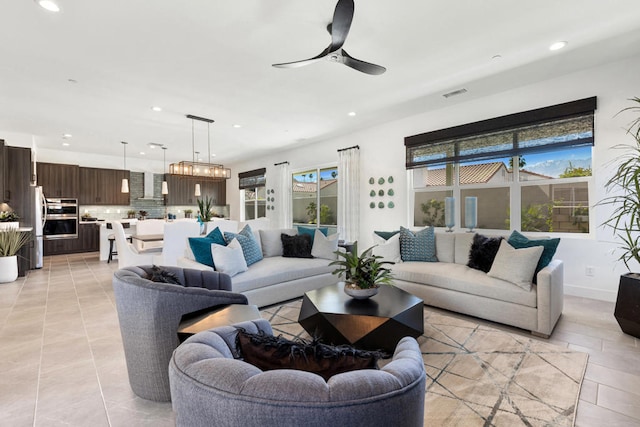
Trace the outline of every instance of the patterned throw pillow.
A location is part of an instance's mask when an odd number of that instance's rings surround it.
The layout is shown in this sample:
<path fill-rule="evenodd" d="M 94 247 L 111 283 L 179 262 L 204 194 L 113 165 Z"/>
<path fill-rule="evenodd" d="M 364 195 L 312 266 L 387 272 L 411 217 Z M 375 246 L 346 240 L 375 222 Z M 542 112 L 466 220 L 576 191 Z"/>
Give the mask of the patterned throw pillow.
<path fill-rule="evenodd" d="M 400 249 L 402 261 L 412 261 L 437 262 L 435 242 L 434 227 L 428 227 L 415 233 L 410 230 L 400 226 Z"/>
<path fill-rule="evenodd" d="M 236 238 L 241 245 L 247 266 L 249 266 L 263 259 L 263 256 L 260 245 L 256 240 L 250 226 L 248 224 L 238 233 L 224 232 L 224 239 L 228 242 Z"/>

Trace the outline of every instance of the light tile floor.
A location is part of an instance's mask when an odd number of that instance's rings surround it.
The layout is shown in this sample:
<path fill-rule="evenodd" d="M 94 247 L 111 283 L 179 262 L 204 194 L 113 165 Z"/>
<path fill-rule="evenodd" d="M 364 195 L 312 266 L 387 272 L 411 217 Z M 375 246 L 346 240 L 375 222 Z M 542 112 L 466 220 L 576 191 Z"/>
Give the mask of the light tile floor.
<path fill-rule="evenodd" d="M 129 388 L 124 357 L 110 279 L 118 263 L 99 262 L 97 253 L 45 257 L 45 268 L 29 272 L 28 276 L 12 283 L 0 285 L 0 426 L 173 426 L 175 422 L 170 403 L 156 403 L 136 397 Z M 590 357 L 579 401 L 576 426 L 640 426 L 640 344 L 638 340 L 621 332 L 613 316 L 613 303 L 566 296 L 564 312 L 549 342 L 590 353 Z M 490 323 L 482 322 L 503 329 L 528 336 L 527 332 Z"/>

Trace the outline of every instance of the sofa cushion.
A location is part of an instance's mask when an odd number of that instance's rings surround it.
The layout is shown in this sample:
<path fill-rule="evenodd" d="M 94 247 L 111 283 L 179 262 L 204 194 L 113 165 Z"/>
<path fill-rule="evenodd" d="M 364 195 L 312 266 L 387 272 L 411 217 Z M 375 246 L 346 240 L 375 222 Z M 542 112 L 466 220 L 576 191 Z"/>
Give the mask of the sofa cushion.
<path fill-rule="evenodd" d="M 296 234 L 303 235 L 309 235 L 311 239 L 311 244 L 313 244 L 313 241 L 315 236 L 315 232 L 316 230 L 320 230 L 320 232 L 326 236 L 328 235 L 328 227 L 313 227 L 297 226 L 298 233 Z"/>
<path fill-rule="evenodd" d="M 470 250 L 474 235 L 473 233 L 460 232 L 462 233 L 454 233 L 455 237 L 454 248 L 454 263 L 459 264 L 465 265 L 468 263 Z"/>
<path fill-rule="evenodd" d="M 313 258 L 311 253 L 312 249 L 312 238 L 307 234 L 291 236 L 285 234 L 281 234 L 281 237 L 283 249 L 283 257 L 304 258 Z"/>
<path fill-rule="evenodd" d="M 266 257 L 278 256 L 282 256 L 282 245 L 281 234 L 296 235 L 297 233 L 296 229 L 291 228 L 289 229 L 281 229 L 259 230 L 262 248 L 263 256 Z"/>
<path fill-rule="evenodd" d="M 508 243 L 513 247 L 517 249 L 536 246 L 543 246 L 544 249 L 536 267 L 535 274 L 536 274 L 550 263 L 556 251 L 561 238 L 531 239 L 514 230 L 508 239 Z M 534 274 L 534 284 L 536 277 Z"/>
<path fill-rule="evenodd" d="M 227 246 L 216 244 L 212 244 L 211 247 L 212 256 L 214 260 L 216 271 L 227 274 L 231 277 L 248 269 L 246 261 L 243 254 L 243 250 L 238 240 L 234 238 L 229 243 Z"/>
<path fill-rule="evenodd" d="M 225 240 L 228 242 L 236 238 L 241 246 L 247 266 L 249 266 L 259 261 L 263 258 L 262 251 L 260 245 L 257 241 L 250 226 L 248 224 L 237 234 L 229 232 L 224 233 Z"/>
<path fill-rule="evenodd" d="M 513 303 L 524 305 L 535 308 L 537 304 L 537 297 L 535 288 L 527 291 L 503 280 L 489 276 L 482 272 L 457 263 L 444 263 L 404 262 L 389 267 L 392 271 L 396 280 L 425 284 L 441 288 Z"/>
<path fill-rule="evenodd" d="M 469 254 L 469 260 L 466 266 L 482 271 L 486 273 L 490 270 L 499 248 L 500 248 L 500 242 L 504 239 L 501 237 L 489 237 L 476 233 L 473 238 Z"/>
<path fill-rule="evenodd" d="M 249 333 L 241 328 L 237 335 L 237 346 L 244 361 L 253 365 L 264 371 L 276 369 L 293 369 L 316 373 L 328 381 L 333 375 L 354 370 L 376 368 L 377 360 L 383 355 L 379 352 L 359 350 L 347 345 L 335 346 L 330 346 L 315 340 L 309 342 L 300 339 L 293 341 L 260 332 L 256 334 Z"/>
<path fill-rule="evenodd" d="M 374 244 L 377 245 L 373 247 L 372 254 L 375 256 L 382 256 L 382 261 L 395 262 L 401 262 L 400 241 L 400 236 L 399 232 L 390 235 L 388 239 L 381 237 L 378 232 L 374 232 L 373 236 Z"/>
<path fill-rule="evenodd" d="M 533 277 L 537 265 L 543 250 L 543 246 L 536 246 L 527 248 L 517 249 L 513 248 L 506 240 L 502 240 L 501 244 L 490 271 L 486 274 L 491 277 L 495 277 L 512 283 L 525 290 L 530 290 Z"/>
<path fill-rule="evenodd" d="M 261 288 L 267 286 L 324 274 L 329 274 L 334 270 L 333 266 L 329 266 L 329 260 L 318 258 L 299 258 L 277 257 L 268 257 L 250 266 L 249 270 L 234 277 L 233 278 L 233 288 L 234 292 L 245 292 L 249 290 Z"/>
<path fill-rule="evenodd" d="M 400 226 L 400 245 L 401 257 L 403 261 L 414 261 L 437 262 L 435 243 L 434 227 L 429 227 L 425 228 L 415 233 L 408 229 Z"/>
<path fill-rule="evenodd" d="M 435 233 L 436 252 L 436 256 L 439 262 L 448 262 L 453 263 L 455 259 L 454 253 L 455 245 L 455 234 L 450 232 L 446 232 L 442 233 Z"/>
<path fill-rule="evenodd" d="M 331 260 L 335 260 L 337 257 L 335 253 L 338 249 L 338 233 L 329 236 L 325 236 L 320 230 L 316 230 L 311 253 L 314 258 L 321 258 Z"/>

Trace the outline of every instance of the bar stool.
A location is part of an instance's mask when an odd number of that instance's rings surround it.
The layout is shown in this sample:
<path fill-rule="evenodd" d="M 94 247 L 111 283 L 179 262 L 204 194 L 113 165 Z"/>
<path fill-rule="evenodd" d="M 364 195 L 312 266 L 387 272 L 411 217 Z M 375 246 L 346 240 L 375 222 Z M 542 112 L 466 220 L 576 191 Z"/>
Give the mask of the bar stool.
<path fill-rule="evenodd" d="M 109 245 L 109 253 L 107 263 L 109 263 L 113 260 L 113 256 L 116 255 L 117 257 L 117 252 L 114 248 L 115 236 L 114 234 L 110 234 L 108 235 Z M 131 234 L 125 234 L 125 236 L 130 243 L 132 243 L 132 239 Z M 130 223 L 122 223 L 123 228 L 130 228 Z M 109 221 L 106 225 L 108 229 L 112 229 L 112 225 Z"/>

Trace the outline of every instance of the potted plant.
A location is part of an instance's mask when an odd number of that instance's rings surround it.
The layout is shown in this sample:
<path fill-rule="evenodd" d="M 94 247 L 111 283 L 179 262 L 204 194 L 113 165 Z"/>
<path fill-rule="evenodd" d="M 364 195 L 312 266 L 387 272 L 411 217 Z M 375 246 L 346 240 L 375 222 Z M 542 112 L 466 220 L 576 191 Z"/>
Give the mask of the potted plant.
<path fill-rule="evenodd" d="M 211 210 L 213 206 L 213 200 L 207 196 L 203 199 L 197 199 L 198 205 L 199 206 L 198 219 L 199 222 L 204 223 L 211 221 L 213 214 Z"/>
<path fill-rule="evenodd" d="M 381 261 L 381 256 L 372 255 L 372 251 L 374 246 L 366 250 L 360 255 L 358 255 L 357 242 L 354 242 L 352 251 L 339 251 L 333 252 L 340 258 L 328 264 L 338 266 L 332 273 L 344 277 L 345 281 L 344 292 L 357 299 L 368 298 L 377 294 L 380 285 L 390 284 L 393 278 L 391 270 L 385 267 L 386 264 L 394 264 L 393 262 L 385 261 Z"/>
<path fill-rule="evenodd" d="M 12 228 L 19 228 L 19 216 L 15 212 L 11 211 L 0 211 L 0 230 Z"/>
<path fill-rule="evenodd" d="M 629 261 L 634 260 L 640 264 L 640 115 L 632 121 L 627 131 L 634 139 L 633 144 L 618 144 L 612 148 L 625 152 L 615 160 L 619 163 L 612 176 L 605 185 L 606 190 L 614 194 L 600 201 L 597 205 L 613 205 L 613 212 L 603 225 L 611 229 L 619 241 L 620 259 L 629 270 Z M 621 276 L 619 286 L 615 311 L 615 316 L 623 332 L 640 338 L 640 273 L 630 272 Z M 636 105 L 623 109 L 620 113 L 628 111 L 640 114 L 640 98 L 636 97 L 630 100 Z"/>
<path fill-rule="evenodd" d="M 12 228 L 8 229 L 0 230 L 0 283 L 6 283 L 15 281 L 18 277 L 17 254 L 22 247 L 31 240 L 31 232 L 26 231 L 22 231 Z"/>
<path fill-rule="evenodd" d="M 127 217 L 130 219 L 135 219 L 136 217 L 136 211 L 134 210 L 128 210 L 127 213 Z"/>
<path fill-rule="evenodd" d="M 140 210 L 139 212 L 140 218 L 140 220 L 145 220 L 145 219 L 148 214 L 148 212 L 144 210 Z"/>
<path fill-rule="evenodd" d="M 184 210 L 185 218 L 191 218 L 192 216 L 193 210 L 191 209 L 186 209 Z"/>

